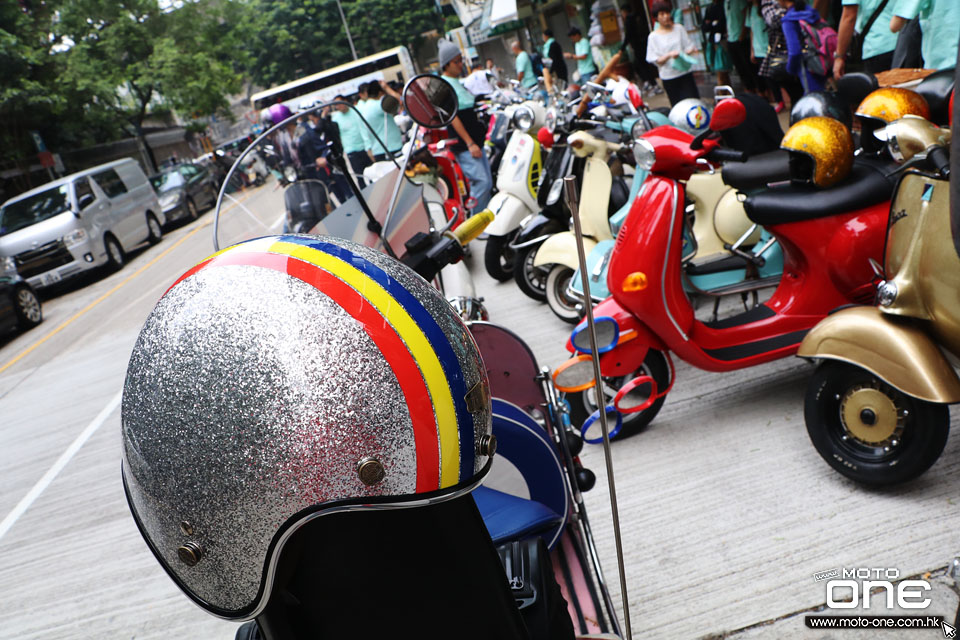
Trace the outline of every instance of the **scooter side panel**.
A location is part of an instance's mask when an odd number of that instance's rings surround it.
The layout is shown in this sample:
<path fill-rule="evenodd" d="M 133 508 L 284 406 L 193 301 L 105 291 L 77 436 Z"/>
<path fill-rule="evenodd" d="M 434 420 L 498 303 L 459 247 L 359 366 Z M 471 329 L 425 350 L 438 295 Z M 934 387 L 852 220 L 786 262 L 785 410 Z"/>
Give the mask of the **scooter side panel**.
<path fill-rule="evenodd" d="M 540 144 L 535 138 L 519 130 L 515 130 L 511 135 L 497 172 L 497 186 L 498 192 L 508 192 L 517 198 L 521 199 L 531 211 L 538 210 L 535 187 L 541 170 Z"/>
<path fill-rule="evenodd" d="M 575 270 L 579 269 L 579 263 L 576 238 L 573 232 L 568 231 L 553 235 L 545 240 L 539 248 L 534 259 L 534 266 L 540 266 L 548 264 L 563 264 Z M 597 243 L 591 239 L 584 236 L 583 243 L 585 254 L 593 251 Z"/>
<path fill-rule="evenodd" d="M 863 306 L 845 309 L 826 317 L 807 334 L 797 354 L 802 357 L 832 359 L 851 363 L 871 372 L 902 392 L 929 402 L 942 403 L 960 403 L 960 379 L 935 342 L 915 323 L 899 321 L 886 315 L 876 307 Z"/>
<path fill-rule="evenodd" d="M 494 221 L 486 228 L 485 233 L 489 235 L 498 236 L 506 235 L 519 227 L 522 220 L 533 212 L 525 202 L 509 193 L 500 191 L 491 200 L 487 207 L 496 215 Z"/>
<path fill-rule="evenodd" d="M 608 207 L 612 184 L 612 175 L 610 169 L 602 159 L 591 157 L 587 159 L 581 192 L 582 196 L 579 205 L 579 217 L 583 235 L 600 240 L 612 239 L 608 217 Z"/>

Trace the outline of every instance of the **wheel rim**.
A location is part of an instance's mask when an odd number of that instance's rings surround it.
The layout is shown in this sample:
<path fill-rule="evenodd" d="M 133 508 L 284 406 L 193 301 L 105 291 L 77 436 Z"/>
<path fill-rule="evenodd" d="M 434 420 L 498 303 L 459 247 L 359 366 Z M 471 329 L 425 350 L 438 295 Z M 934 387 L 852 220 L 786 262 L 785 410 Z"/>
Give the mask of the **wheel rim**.
<path fill-rule="evenodd" d="M 850 389 L 841 400 L 839 411 L 843 433 L 841 438 L 850 445 L 888 452 L 902 441 L 905 414 L 891 395 L 874 386 L 859 385 Z"/>
<path fill-rule="evenodd" d="M 191 200 L 187 202 L 188 213 L 190 218 L 195 220 L 198 216 L 198 212 L 196 206 Z"/>
<path fill-rule="evenodd" d="M 527 251 L 523 263 L 523 277 L 530 288 L 541 293 L 546 293 L 546 283 L 548 272 L 541 267 L 533 265 L 536 255 L 536 251 Z"/>
<path fill-rule="evenodd" d="M 17 298 L 19 307 L 25 318 L 34 323 L 38 323 L 41 318 L 41 311 L 39 302 L 31 291 L 23 289 L 18 292 Z"/>
<path fill-rule="evenodd" d="M 558 277 L 554 286 L 554 294 L 557 301 L 565 310 L 572 312 L 576 312 L 579 301 L 574 299 L 567 295 L 566 291 L 572 278 L 574 272 L 567 268 L 567 272 Z"/>
<path fill-rule="evenodd" d="M 515 239 L 517 233 L 513 232 L 507 236 L 499 254 L 501 267 L 507 273 L 512 272 L 515 260 L 515 250 L 509 246 Z"/>
<path fill-rule="evenodd" d="M 122 255 L 118 246 L 114 240 L 109 240 L 107 244 L 109 254 L 111 258 L 115 263 L 119 264 L 122 259 Z"/>
<path fill-rule="evenodd" d="M 148 225 L 150 230 L 151 235 L 155 238 L 159 238 L 161 234 L 160 226 L 158 222 L 155 218 L 151 216 L 148 221 Z"/>

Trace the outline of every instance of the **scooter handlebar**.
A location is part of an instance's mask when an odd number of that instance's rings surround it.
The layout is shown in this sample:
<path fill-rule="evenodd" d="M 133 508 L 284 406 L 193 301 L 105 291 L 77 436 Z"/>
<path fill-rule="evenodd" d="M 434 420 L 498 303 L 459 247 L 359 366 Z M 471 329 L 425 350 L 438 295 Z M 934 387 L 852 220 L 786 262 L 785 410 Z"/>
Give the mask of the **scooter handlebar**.
<path fill-rule="evenodd" d="M 945 147 L 937 145 L 930 148 L 927 153 L 927 159 L 929 163 L 941 176 L 945 176 L 949 175 L 950 169 L 950 158 L 949 153 Z"/>
<path fill-rule="evenodd" d="M 491 210 L 487 209 L 480 213 L 476 214 L 469 218 L 452 232 L 461 245 L 465 246 L 471 241 L 477 238 L 489 224 L 493 222 L 495 215 Z"/>
<path fill-rule="evenodd" d="M 747 154 L 741 151 L 719 147 L 717 147 L 706 154 L 706 158 L 712 162 L 746 162 L 748 158 Z"/>

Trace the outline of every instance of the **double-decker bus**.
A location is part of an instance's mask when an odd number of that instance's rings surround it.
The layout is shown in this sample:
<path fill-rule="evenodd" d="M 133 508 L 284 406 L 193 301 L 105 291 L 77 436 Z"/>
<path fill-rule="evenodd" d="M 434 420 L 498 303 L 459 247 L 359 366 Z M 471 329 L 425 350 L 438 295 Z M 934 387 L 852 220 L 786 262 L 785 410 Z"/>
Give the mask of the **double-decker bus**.
<path fill-rule="evenodd" d="M 282 103 L 295 112 L 300 108 L 332 100 L 339 94 L 348 95 L 356 93 L 360 84 L 376 80 L 397 81 L 403 84 L 416 73 L 410 54 L 405 47 L 400 46 L 322 71 L 255 94 L 251 98 L 253 109 L 257 112 L 278 103 Z"/>

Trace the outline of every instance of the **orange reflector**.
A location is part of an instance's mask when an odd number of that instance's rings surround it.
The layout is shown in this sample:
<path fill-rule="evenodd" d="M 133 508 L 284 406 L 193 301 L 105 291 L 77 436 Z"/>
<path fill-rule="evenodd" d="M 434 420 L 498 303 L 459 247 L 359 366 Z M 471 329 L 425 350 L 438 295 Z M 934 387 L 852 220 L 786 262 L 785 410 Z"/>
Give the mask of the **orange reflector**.
<path fill-rule="evenodd" d="M 648 279 L 644 272 L 633 272 L 626 277 L 623 282 L 622 287 L 622 292 L 631 292 L 643 290 L 648 286 Z"/>
<path fill-rule="evenodd" d="M 556 368 L 552 375 L 554 384 L 558 391 L 566 393 L 573 393 L 582 391 L 594 385 L 594 370 L 591 356 L 587 354 L 580 354 L 568 360 Z"/>

